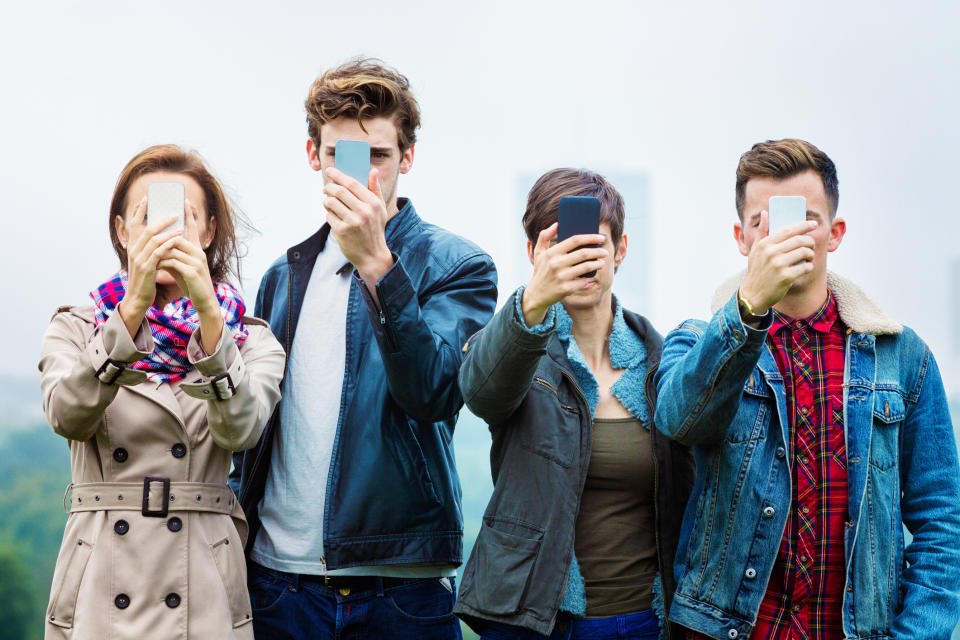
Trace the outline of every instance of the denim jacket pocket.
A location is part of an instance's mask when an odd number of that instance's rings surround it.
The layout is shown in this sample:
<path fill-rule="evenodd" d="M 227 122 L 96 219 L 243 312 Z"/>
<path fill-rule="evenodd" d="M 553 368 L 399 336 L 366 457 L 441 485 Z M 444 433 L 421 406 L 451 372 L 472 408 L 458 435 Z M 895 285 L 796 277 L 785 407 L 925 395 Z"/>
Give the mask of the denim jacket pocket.
<path fill-rule="evenodd" d="M 759 372 L 755 370 L 751 374 L 744 387 L 739 408 L 727 430 L 726 441 L 730 443 L 738 443 L 761 439 L 765 436 L 772 415 L 775 415 L 774 398 L 772 393 Z"/>
<path fill-rule="evenodd" d="M 899 457 L 899 426 L 905 417 L 905 405 L 902 395 L 894 390 L 877 390 L 874 395 L 873 420 L 873 433 L 871 437 L 870 456 L 870 463 L 881 471 L 887 471 L 896 465 Z"/>

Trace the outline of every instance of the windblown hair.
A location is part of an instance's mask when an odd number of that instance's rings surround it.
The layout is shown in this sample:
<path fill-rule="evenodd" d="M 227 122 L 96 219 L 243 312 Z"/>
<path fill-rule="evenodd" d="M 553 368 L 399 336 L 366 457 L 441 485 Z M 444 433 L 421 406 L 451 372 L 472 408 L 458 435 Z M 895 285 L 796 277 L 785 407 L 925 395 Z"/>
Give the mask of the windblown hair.
<path fill-rule="evenodd" d="M 127 267 L 128 255 L 119 238 L 114 222 L 117 216 L 124 218 L 129 207 L 128 196 L 131 186 L 141 176 L 157 172 L 179 173 L 190 177 L 197 182 L 204 192 L 205 200 L 203 204 L 208 218 L 216 221 L 215 235 L 205 252 L 211 277 L 214 282 L 227 280 L 231 275 L 240 281 L 240 246 L 236 231 L 237 226 L 250 227 L 242 216 L 231 204 L 219 183 L 196 152 L 184 150 L 174 144 L 152 146 L 140 152 L 129 161 L 122 171 L 116 185 L 110 206 L 109 229 L 112 244 L 123 268 Z"/>
<path fill-rule="evenodd" d="M 775 141 L 771 140 L 754 144 L 750 150 L 741 156 L 737 167 L 736 180 L 736 206 L 739 218 L 743 221 L 746 183 L 753 177 L 768 177 L 780 180 L 789 178 L 808 170 L 816 171 L 822 180 L 827 200 L 831 219 L 836 215 L 839 197 L 837 172 L 835 164 L 827 155 L 812 144 L 803 140 L 787 138 Z"/>
<path fill-rule="evenodd" d="M 321 125 L 341 117 L 355 118 L 365 132 L 363 120 L 378 117 L 393 117 L 398 133 L 398 145 L 402 153 L 416 142 L 416 131 L 420 124 L 420 113 L 418 104 L 411 91 L 408 78 L 376 59 L 356 58 L 338 67 L 326 71 L 313 82 L 305 103 L 309 136 L 319 147 Z"/>
<path fill-rule="evenodd" d="M 623 231 L 625 215 L 624 201 L 620 193 L 602 175 L 586 169 L 558 168 L 547 172 L 539 178 L 529 192 L 526 209 L 522 221 L 523 227 L 529 241 L 536 244 L 540 233 L 558 220 L 558 212 L 560 199 L 565 196 L 593 196 L 601 201 L 600 222 L 609 224 L 614 247 L 618 247 Z"/>

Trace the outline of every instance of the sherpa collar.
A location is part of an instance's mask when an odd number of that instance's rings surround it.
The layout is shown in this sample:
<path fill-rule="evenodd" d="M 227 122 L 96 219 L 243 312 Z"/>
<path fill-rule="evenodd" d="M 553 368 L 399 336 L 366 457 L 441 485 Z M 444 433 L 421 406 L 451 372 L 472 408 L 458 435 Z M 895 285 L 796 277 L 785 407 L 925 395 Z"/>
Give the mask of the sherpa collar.
<path fill-rule="evenodd" d="M 650 429 L 650 417 L 644 393 L 647 353 L 643 340 L 628 327 L 620 303 L 616 300 L 613 324 L 608 344 L 611 364 L 616 369 L 626 369 L 621 377 L 611 388 L 611 393 L 628 410 L 631 415 L 641 421 L 646 428 Z M 599 386 L 572 334 L 572 320 L 561 304 L 557 304 L 556 334 L 564 348 L 576 378 L 587 399 L 592 414 L 594 414 L 600 398 Z"/>
<path fill-rule="evenodd" d="M 891 318 L 853 282 L 834 273 L 827 271 L 827 285 L 834 295 L 840 317 L 847 326 L 857 333 L 875 335 L 902 334 L 903 326 Z M 737 291 L 746 274 L 746 269 L 727 279 L 716 291 L 711 301 L 711 315 L 717 312 Z"/>

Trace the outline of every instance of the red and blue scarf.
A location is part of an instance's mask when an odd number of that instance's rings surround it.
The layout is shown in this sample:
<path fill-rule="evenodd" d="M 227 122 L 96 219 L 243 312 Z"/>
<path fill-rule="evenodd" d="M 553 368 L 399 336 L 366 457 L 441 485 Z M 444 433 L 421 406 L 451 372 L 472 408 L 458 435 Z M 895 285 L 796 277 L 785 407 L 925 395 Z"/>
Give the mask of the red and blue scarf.
<path fill-rule="evenodd" d="M 169 303 L 160 309 L 152 305 L 145 314 L 155 345 L 153 354 L 129 366 L 134 369 L 145 371 L 150 379 L 159 382 L 181 381 L 193 368 L 189 360 L 186 348 L 191 336 L 199 327 L 199 315 L 189 298 L 182 297 Z M 227 282 L 217 282 L 215 286 L 215 293 L 224 316 L 225 330 L 231 332 L 238 348 L 249 335 L 242 318 L 245 312 L 245 304 L 238 290 Z M 122 270 L 89 294 L 94 301 L 96 326 L 102 325 L 116 308 L 126 293 L 128 278 L 126 270 Z"/>

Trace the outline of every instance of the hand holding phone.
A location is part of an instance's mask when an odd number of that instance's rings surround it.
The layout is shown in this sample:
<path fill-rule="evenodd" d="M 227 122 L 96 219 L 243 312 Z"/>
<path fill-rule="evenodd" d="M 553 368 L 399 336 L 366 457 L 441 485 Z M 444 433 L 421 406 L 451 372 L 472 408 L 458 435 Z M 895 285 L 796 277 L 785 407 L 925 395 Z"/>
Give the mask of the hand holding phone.
<path fill-rule="evenodd" d="M 180 230 L 184 228 L 185 194 L 184 184 L 179 182 L 155 182 L 148 185 L 147 194 L 147 208 L 145 219 L 146 224 L 174 215 L 178 216 L 175 221 L 160 231 Z"/>
<path fill-rule="evenodd" d="M 599 230 L 601 203 L 598 198 L 590 196 L 565 196 L 560 199 L 558 213 L 558 224 L 557 243 L 563 242 L 572 236 L 590 234 L 599 234 Z M 585 278 L 590 278 L 596 276 L 596 270 L 579 276 Z M 583 245 L 579 248 L 595 248 L 601 245 Z"/>

